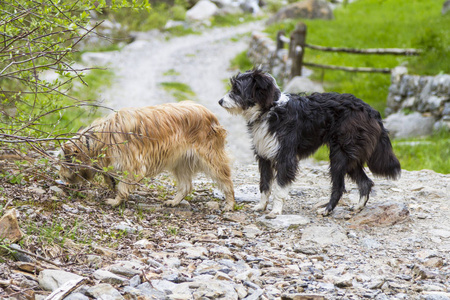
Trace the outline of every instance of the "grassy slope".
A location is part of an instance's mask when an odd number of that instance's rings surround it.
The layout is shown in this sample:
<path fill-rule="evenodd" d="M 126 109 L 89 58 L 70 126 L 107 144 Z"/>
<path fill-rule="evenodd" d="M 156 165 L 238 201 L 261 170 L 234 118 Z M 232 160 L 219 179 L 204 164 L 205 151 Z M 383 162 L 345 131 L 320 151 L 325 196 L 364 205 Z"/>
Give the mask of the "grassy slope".
<path fill-rule="evenodd" d="M 306 49 L 304 61 L 333 65 L 364 67 L 392 68 L 401 64 L 407 65 L 411 73 L 431 75 L 441 73 L 450 73 L 450 56 L 448 52 L 450 45 L 450 14 L 441 16 L 442 1 L 414 0 L 361 0 L 336 10 L 334 20 L 301 20 L 308 25 L 307 43 L 325 46 L 360 48 L 421 48 L 427 51 L 425 55 L 418 57 L 410 57 L 387 55 L 369 55 L 341 54 L 317 51 Z M 323 82 L 327 91 L 351 93 L 367 102 L 383 114 L 386 106 L 386 100 L 390 83 L 390 76 L 383 74 L 353 73 L 339 71 L 314 69 L 313 79 Z M 450 133 L 439 133 L 432 137 L 402 141 L 393 141 L 394 149 L 404 168 L 409 170 L 430 169 L 443 173 L 450 173 Z M 299 20 L 292 20 L 275 24 L 266 29 L 275 39 L 277 30 L 284 29 L 288 33 L 293 30 Z M 328 151 L 324 147 L 314 156 L 318 159 L 327 159 Z M 412 145 L 409 141 L 418 141 L 425 142 Z"/>

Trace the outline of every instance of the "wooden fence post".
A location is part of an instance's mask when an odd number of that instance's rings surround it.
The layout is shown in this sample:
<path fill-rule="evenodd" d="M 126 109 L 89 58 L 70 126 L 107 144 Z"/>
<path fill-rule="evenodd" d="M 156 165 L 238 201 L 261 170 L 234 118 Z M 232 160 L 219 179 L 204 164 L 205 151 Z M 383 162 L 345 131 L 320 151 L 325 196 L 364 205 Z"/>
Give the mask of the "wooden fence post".
<path fill-rule="evenodd" d="M 299 22 L 296 26 L 295 30 L 291 33 L 290 40 L 289 57 L 292 61 L 292 66 L 291 71 L 290 78 L 297 76 L 301 76 L 301 72 L 303 63 L 303 57 L 305 48 L 306 40 L 307 26 L 303 22 Z"/>
<path fill-rule="evenodd" d="M 284 42 L 281 37 L 286 35 L 284 30 L 280 30 L 280 32 L 279 30 L 277 34 L 276 47 L 276 54 L 278 51 L 279 50 L 284 48 Z"/>

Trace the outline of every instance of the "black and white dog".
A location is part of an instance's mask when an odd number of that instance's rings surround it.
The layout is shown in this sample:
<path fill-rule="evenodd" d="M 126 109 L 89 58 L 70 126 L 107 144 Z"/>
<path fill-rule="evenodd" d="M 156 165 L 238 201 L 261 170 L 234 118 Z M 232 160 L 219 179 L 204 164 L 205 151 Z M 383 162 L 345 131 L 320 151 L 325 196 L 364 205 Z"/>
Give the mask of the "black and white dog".
<path fill-rule="evenodd" d="M 360 200 L 355 210 L 360 210 L 365 206 L 374 183 L 363 170 L 366 163 L 373 174 L 393 179 L 399 178 L 401 171 L 400 164 L 393 151 L 387 131 L 384 127 L 379 113 L 361 100 L 350 94 L 324 93 L 317 93 L 307 96 L 281 93 L 273 77 L 259 69 L 254 69 L 244 73 L 240 73 L 230 79 L 231 89 L 218 103 L 230 113 L 244 115 L 252 139 L 253 147 L 259 166 L 261 199 L 255 210 L 265 210 L 271 193 L 272 185 L 274 185 L 274 195 L 273 208 L 270 215 L 281 214 L 284 201 L 288 196 L 289 185 L 295 180 L 299 161 L 311 155 L 323 144 L 328 145 L 330 152 L 330 170 L 332 185 L 331 197 L 323 212 L 326 216 L 334 209 L 345 190 L 345 174 L 349 175 L 351 179 L 357 183 L 360 193 Z"/>

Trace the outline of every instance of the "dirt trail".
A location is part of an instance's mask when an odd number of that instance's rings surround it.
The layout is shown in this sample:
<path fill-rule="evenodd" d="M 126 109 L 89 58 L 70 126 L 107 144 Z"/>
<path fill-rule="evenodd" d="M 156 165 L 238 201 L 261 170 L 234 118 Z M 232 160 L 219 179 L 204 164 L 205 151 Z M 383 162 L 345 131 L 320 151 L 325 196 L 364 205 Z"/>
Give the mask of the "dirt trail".
<path fill-rule="evenodd" d="M 254 161 L 250 148 L 250 143 L 247 135 L 244 121 L 229 114 L 216 103 L 226 92 L 226 79 L 235 74 L 236 70 L 230 70 L 230 60 L 249 46 L 249 32 L 262 29 L 261 22 L 252 22 L 229 28 L 217 28 L 206 30 L 203 34 L 171 38 L 167 41 L 163 36 L 153 34 L 141 35 L 138 40 L 127 46 L 117 54 L 111 67 L 117 76 L 111 88 L 102 94 L 102 98 L 107 105 L 116 109 L 128 106 L 144 106 L 176 101 L 173 97 L 162 88 L 161 82 L 180 82 L 188 85 L 195 93 L 194 100 L 212 110 L 229 133 L 228 138 L 228 147 L 237 163 L 249 163 Z M 174 70 L 168 75 L 169 70 Z"/>

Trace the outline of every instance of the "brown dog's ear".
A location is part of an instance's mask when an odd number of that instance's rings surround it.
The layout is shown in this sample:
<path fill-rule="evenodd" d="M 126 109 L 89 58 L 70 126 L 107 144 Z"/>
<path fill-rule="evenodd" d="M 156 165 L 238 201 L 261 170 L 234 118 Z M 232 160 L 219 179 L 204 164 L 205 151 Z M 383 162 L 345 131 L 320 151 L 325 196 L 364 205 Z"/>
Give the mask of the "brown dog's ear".
<path fill-rule="evenodd" d="M 254 100 L 264 109 L 269 109 L 280 96 L 281 92 L 275 82 L 273 78 L 268 74 L 259 69 L 253 70 L 253 77 L 254 81 L 253 92 L 252 90 Z"/>

